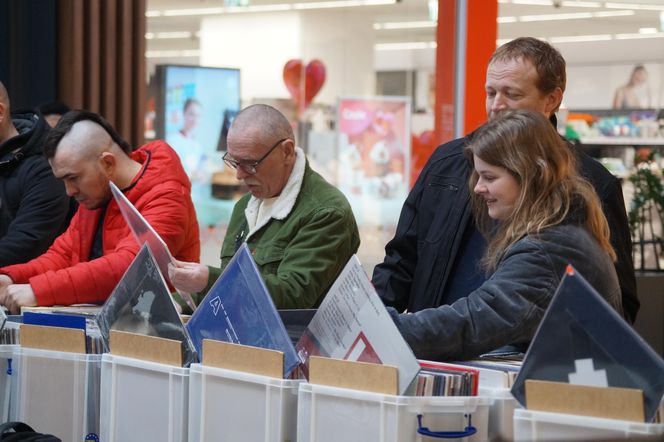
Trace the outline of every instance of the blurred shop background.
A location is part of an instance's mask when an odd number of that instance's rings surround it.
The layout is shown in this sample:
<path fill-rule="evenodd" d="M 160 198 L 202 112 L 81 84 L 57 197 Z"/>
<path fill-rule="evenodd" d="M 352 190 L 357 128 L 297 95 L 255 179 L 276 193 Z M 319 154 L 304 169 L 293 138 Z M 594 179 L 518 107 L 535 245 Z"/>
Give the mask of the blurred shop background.
<path fill-rule="evenodd" d="M 191 98 L 199 100 L 197 121 L 185 162 L 195 183 L 197 208 L 205 237 L 204 261 L 217 263 L 220 243 L 233 198 L 241 194 L 232 172 L 224 169 L 220 158 L 224 131 L 236 110 L 252 103 L 270 103 L 281 109 L 293 122 L 300 144 L 307 152 L 313 166 L 345 192 L 353 206 L 362 231 L 361 258 L 368 272 L 383 258 L 383 247 L 393 234 L 403 200 L 436 143 L 433 135 L 435 87 L 437 0 L 355 0 L 288 2 L 277 0 L 197 0 L 184 3 L 178 0 L 147 0 L 146 80 L 149 84 L 146 120 L 146 138 L 164 137 L 177 148 L 185 115 L 184 102 Z M 651 0 L 614 2 L 596 1 L 503 0 L 498 1 L 497 45 L 517 36 L 529 35 L 545 39 L 558 48 L 568 62 L 568 85 L 560 118 L 560 132 L 565 133 L 568 117 L 572 116 L 567 132 L 585 141 L 615 173 L 624 176 L 634 164 L 634 145 L 616 146 L 614 137 L 639 137 L 644 145 L 663 142 L 657 115 L 664 101 L 664 2 Z M 644 68 L 620 104 L 630 109 L 613 109 L 618 89 L 626 87 L 636 66 Z M 302 100 L 297 88 L 311 86 Z M 633 108 L 644 109 L 634 116 Z"/>

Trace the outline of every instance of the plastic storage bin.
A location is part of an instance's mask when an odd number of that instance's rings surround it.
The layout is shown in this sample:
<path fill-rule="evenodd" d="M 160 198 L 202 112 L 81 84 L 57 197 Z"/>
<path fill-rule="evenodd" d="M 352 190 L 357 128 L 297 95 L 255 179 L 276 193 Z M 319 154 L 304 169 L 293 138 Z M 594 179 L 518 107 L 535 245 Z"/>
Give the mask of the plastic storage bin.
<path fill-rule="evenodd" d="M 488 436 L 489 440 L 513 440 L 514 434 L 513 428 L 514 420 L 514 412 L 516 408 L 522 408 L 512 395 L 509 388 L 489 388 L 479 386 L 479 395 L 490 399 L 488 430 Z"/>
<path fill-rule="evenodd" d="M 189 425 L 189 442 L 245 441 L 260 442 L 258 441 L 272 442 L 295 441 L 297 429 L 297 404 L 299 380 L 285 380 L 196 364 L 192 364 L 190 370 Z"/>
<path fill-rule="evenodd" d="M 651 437 L 655 440 L 661 440 L 660 437 L 664 436 L 664 424 L 650 424 L 566 414 L 516 409 L 514 416 L 514 441 L 525 441 L 596 440 L 634 439 Z"/>
<path fill-rule="evenodd" d="M 5 422 L 16 420 L 18 392 L 18 374 L 17 370 L 19 365 L 18 349 L 19 345 L 0 345 L 0 419 Z"/>
<path fill-rule="evenodd" d="M 73 353 L 20 347 L 16 352 L 19 356 L 20 370 L 15 370 L 18 375 L 17 414 L 16 419 L 27 423 L 37 431 L 52 434 L 66 441 L 78 441 L 95 440 L 99 434 L 99 415 L 100 355 Z"/>
<path fill-rule="evenodd" d="M 102 358 L 101 383 L 101 440 L 105 442 L 123 442 L 132 441 L 151 442 L 175 442 L 187 440 L 187 410 L 189 378 L 189 369 L 159 363 L 144 361 L 105 353 Z"/>
<path fill-rule="evenodd" d="M 457 440 L 476 442 L 488 440 L 488 411 L 490 400 L 484 397 L 415 397 L 387 395 L 354 390 L 302 383 L 299 390 L 298 407 L 298 424 L 297 438 L 298 442 L 354 441 L 391 442 L 429 441 L 434 439 L 418 434 L 418 415 L 422 415 L 422 425 L 433 431 L 459 432 Z M 476 433 L 468 436 L 462 434 L 469 424 L 476 428 Z"/>

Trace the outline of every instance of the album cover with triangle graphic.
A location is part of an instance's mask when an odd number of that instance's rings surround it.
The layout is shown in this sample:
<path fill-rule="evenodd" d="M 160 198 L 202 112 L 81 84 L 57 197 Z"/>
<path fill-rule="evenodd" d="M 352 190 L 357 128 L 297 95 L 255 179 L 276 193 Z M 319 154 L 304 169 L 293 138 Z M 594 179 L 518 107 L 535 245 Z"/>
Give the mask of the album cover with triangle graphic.
<path fill-rule="evenodd" d="M 299 365 L 300 361 L 290 338 L 252 257 L 246 242 L 241 246 L 193 314 L 186 327 L 202 361 L 202 339 L 210 339 L 281 351 L 284 355 L 284 376 L 288 377 L 291 371 Z"/>
<path fill-rule="evenodd" d="M 512 388 L 512 394 L 525 408 L 525 380 L 532 379 L 586 385 L 630 388 L 642 390 L 644 394 L 646 422 L 652 422 L 664 393 L 664 361 L 597 292 L 576 270 L 569 266 L 537 331 L 524 360 L 522 367 Z"/>

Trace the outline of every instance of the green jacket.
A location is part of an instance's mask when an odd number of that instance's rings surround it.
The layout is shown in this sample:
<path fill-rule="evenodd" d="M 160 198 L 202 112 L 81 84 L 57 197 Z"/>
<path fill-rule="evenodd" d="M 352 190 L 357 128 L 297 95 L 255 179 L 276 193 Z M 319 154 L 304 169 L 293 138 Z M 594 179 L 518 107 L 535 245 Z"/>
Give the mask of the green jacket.
<path fill-rule="evenodd" d="M 309 167 L 307 161 L 301 187 L 294 206 L 286 218 L 282 220 L 273 219 L 247 239 L 247 243 L 277 308 L 310 308 L 317 306 L 349 259 L 358 249 L 360 242 L 358 228 L 349 203 L 342 193 Z M 221 251 L 221 268 L 210 267 L 210 275 L 205 294 L 224 269 L 240 244 L 237 238 L 243 238 L 247 229 L 245 211 L 251 195 L 247 194 L 240 199 L 234 208 Z"/>

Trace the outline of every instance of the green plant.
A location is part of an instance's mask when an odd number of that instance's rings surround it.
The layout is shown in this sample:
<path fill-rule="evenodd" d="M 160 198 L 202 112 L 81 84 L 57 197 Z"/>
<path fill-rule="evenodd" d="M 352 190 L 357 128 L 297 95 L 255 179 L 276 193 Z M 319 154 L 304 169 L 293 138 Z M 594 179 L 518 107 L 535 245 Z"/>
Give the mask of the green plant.
<path fill-rule="evenodd" d="M 634 261 L 638 270 L 664 272 L 660 261 L 664 256 L 663 224 L 664 220 L 664 188 L 660 171 L 651 167 L 654 163 L 654 152 L 650 152 L 637 166 L 636 171 L 628 178 L 634 187 L 634 194 L 628 215 L 631 233 L 634 246 Z"/>

